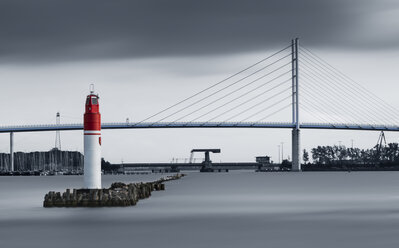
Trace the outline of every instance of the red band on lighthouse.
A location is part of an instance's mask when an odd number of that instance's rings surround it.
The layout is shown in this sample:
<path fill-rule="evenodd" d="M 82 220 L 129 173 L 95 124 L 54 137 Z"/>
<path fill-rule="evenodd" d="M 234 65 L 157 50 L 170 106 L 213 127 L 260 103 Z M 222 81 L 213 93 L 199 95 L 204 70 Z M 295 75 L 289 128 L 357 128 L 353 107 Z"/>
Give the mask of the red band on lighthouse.
<path fill-rule="evenodd" d="M 84 120 L 84 130 L 93 130 L 100 131 L 101 129 L 101 116 L 99 110 L 99 100 L 98 102 L 99 97 L 97 95 L 91 94 L 87 96 L 85 109 Z"/>

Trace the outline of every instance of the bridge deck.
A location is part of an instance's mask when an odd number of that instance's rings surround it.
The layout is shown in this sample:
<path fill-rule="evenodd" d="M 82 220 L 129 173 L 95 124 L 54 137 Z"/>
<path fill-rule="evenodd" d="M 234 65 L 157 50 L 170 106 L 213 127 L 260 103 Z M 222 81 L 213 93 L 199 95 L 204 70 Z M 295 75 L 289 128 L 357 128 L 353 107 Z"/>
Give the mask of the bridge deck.
<path fill-rule="evenodd" d="M 150 122 L 136 123 L 102 123 L 102 129 L 138 129 L 161 128 L 293 128 L 296 126 L 292 123 L 288 123 L 258 122 L 257 123 L 251 122 L 188 122 L 176 122 L 172 123 L 168 122 L 160 122 L 156 123 Z M 339 123 L 335 124 L 317 123 L 303 123 L 299 125 L 301 129 L 330 129 L 353 130 L 363 130 L 386 131 L 399 131 L 399 126 L 395 125 L 387 125 L 357 124 L 351 124 Z M 45 124 L 41 125 L 31 125 L 9 126 L 0 126 L 0 133 L 17 132 L 32 132 L 45 131 L 68 130 L 83 130 L 83 124 L 62 124 L 58 125 L 54 124 Z"/>

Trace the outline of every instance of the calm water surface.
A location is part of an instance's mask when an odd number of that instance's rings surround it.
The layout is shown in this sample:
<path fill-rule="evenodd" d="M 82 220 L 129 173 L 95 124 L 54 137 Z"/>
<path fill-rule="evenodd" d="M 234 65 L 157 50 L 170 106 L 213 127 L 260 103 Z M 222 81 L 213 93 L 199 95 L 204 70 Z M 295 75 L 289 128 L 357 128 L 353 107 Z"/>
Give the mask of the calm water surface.
<path fill-rule="evenodd" d="M 399 247 L 399 172 L 339 172 L 319 173 L 315 172 L 299 173 L 258 173 L 241 171 L 225 173 L 188 173 L 188 176 L 180 180 L 167 182 L 165 191 L 155 193 L 148 199 L 139 201 L 138 206 L 122 208 L 59 208 L 43 209 L 42 204 L 44 194 L 51 190 L 62 191 L 68 188 L 79 188 L 83 181 L 83 177 L 71 176 L 39 177 L 0 177 L 0 247 L 140 247 L 285 247 L 363 247 Z M 106 188 L 114 181 L 130 182 L 155 180 L 164 175 L 160 174 L 117 176 L 103 176 L 103 183 Z"/>

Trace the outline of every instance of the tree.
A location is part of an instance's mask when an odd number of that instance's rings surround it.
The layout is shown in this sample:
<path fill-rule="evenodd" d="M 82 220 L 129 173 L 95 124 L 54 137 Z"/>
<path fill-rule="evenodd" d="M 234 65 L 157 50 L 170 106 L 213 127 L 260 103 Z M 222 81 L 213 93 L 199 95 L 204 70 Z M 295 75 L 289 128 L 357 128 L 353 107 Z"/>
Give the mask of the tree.
<path fill-rule="evenodd" d="M 348 156 L 348 152 L 345 146 L 333 146 L 336 147 L 336 153 L 339 160 L 339 161 L 346 160 Z"/>
<path fill-rule="evenodd" d="M 306 164 L 309 160 L 309 154 L 306 150 L 305 148 L 303 151 L 303 160 Z"/>

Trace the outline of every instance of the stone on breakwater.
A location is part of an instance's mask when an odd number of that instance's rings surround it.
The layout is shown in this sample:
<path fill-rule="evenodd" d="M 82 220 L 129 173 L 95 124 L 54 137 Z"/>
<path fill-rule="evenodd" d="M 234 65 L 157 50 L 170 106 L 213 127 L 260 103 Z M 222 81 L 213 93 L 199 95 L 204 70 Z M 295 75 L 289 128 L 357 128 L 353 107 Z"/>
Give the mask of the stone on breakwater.
<path fill-rule="evenodd" d="M 129 206 L 136 205 L 138 200 L 147 198 L 151 196 L 151 192 L 154 191 L 165 190 L 164 182 L 179 179 L 185 175 L 183 174 L 178 174 L 171 176 L 167 176 L 166 178 L 162 178 L 156 181 L 144 183 L 133 183 L 127 184 L 119 182 L 113 183 L 109 189 L 73 189 L 71 194 L 71 189 L 67 189 L 63 193 L 51 191 L 45 195 L 43 205 L 43 207 L 101 207 L 124 206 Z"/>

